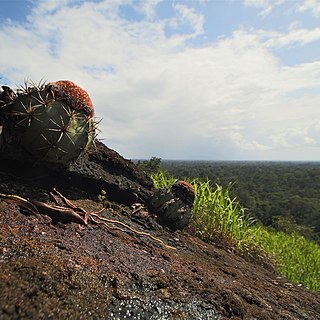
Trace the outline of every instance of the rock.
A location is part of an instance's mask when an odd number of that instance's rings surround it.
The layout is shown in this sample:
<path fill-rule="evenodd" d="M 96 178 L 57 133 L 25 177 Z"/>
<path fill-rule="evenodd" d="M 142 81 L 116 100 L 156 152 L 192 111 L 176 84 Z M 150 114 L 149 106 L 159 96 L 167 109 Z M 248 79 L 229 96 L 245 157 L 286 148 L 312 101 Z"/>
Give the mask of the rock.
<path fill-rule="evenodd" d="M 80 155 L 78 159 L 70 165 L 67 170 L 61 166 L 37 162 L 27 156 L 21 157 L 22 151 L 16 155 L 9 152 L 5 147 L 1 149 L 0 158 L 0 162 L 1 170 L 12 174 L 22 179 L 27 183 L 50 188 L 56 187 L 61 190 L 67 189 L 72 190 L 82 191 L 96 197 L 104 190 L 108 200 L 128 205 L 140 201 L 144 202 L 152 195 L 153 183 L 151 179 L 141 170 L 129 160 L 126 160 L 115 151 L 107 147 L 102 143 L 98 141 L 93 145 Z"/>
<path fill-rule="evenodd" d="M 194 199 L 194 191 L 191 185 L 181 181 L 174 184 L 170 190 L 155 190 L 152 179 L 131 161 L 125 159 L 115 151 L 109 148 L 97 140 L 89 149 L 83 152 L 77 160 L 71 163 L 67 170 L 63 166 L 48 164 L 42 162 L 36 163 L 33 158 L 28 156 L 22 148 L 16 147 L 17 153 L 13 153 L 4 146 L 1 150 L 0 157 L 0 165 L 3 171 L 10 173 L 33 185 L 36 185 L 51 189 L 55 187 L 61 190 L 71 190 L 84 192 L 96 198 L 103 190 L 107 200 L 130 206 L 136 202 L 145 204 L 148 209 L 158 217 L 157 221 L 160 225 L 168 227 L 172 230 L 183 229 L 188 225 L 192 215 L 192 207 Z"/>
<path fill-rule="evenodd" d="M 106 192 L 106 196 L 108 200 L 114 201 L 122 204 L 131 205 L 136 202 L 140 202 L 144 203 L 152 194 L 153 182 L 146 174 L 131 161 L 125 159 L 115 151 L 107 147 L 102 143 L 98 141 L 90 149 L 82 154 L 75 162 L 71 164 L 64 180 L 64 184 L 70 184 L 75 185 L 95 195 L 100 194 L 102 189 Z"/>
<path fill-rule="evenodd" d="M 318 320 L 320 315 L 320 296 L 296 285 L 287 286 L 288 279 L 278 279 L 276 274 L 246 260 L 234 253 L 229 252 L 212 243 L 206 243 L 186 232 L 179 233 L 179 241 L 173 243 L 171 233 L 167 230 L 152 231 L 154 235 L 175 246 L 177 250 L 170 250 L 149 238 L 121 232 L 107 230 L 100 225 L 90 225 L 81 229 L 74 223 L 53 226 L 47 221 L 31 215 L 25 215 L 13 204 L 0 200 L 0 319 L 118 319 L 204 319 L 265 319 L 272 320 L 299 319 Z M 85 203 L 81 199 L 74 202 L 88 211 L 93 206 L 102 205 L 86 199 Z M 125 222 L 135 229 L 151 232 L 127 217 Z M 11 181 L 17 187 L 23 187 L 17 179 L 8 177 L 7 183 Z M 42 189 L 28 188 L 25 192 L 36 193 Z M 107 217 L 117 219 L 117 212 L 110 212 Z M 4 175 L 0 175 L 1 186 L 4 185 Z M 83 193 L 76 193 L 76 197 L 83 197 Z M 277 279 L 277 284 L 273 284 L 271 279 Z M 7 192 L 15 192 L 10 187 Z"/>

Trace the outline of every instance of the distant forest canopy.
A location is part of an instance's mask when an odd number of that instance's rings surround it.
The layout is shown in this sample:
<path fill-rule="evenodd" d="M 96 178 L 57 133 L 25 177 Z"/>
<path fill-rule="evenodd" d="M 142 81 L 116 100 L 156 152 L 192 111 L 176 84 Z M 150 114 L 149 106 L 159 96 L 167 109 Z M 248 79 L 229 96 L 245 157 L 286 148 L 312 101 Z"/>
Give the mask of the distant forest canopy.
<path fill-rule="evenodd" d="M 308 237 L 320 242 L 320 162 L 268 162 L 224 161 L 174 161 L 162 160 L 160 165 L 161 169 L 180 179 L 187 177 L 193 178 L 210 179 L 213 185 L 219 184 L 225 187 L 231 182 L 233 186 L 231 190 L 233 195 L 253 216 L 257 218 L 265 225 L 274 227 L 279 230 L 288 232 L 297 231 Z"/>

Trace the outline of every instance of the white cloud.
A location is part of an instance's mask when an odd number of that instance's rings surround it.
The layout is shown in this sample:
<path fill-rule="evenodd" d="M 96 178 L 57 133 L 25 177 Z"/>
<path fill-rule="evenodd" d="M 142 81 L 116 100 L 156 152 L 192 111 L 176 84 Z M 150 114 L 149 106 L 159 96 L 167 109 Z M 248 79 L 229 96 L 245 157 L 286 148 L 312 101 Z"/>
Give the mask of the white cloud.
<path fill-rule="evenodd" d="M 265 145 L 261 144 L 256 141 L 248 141 L 244 138 L 242 134 L 238 132 L 230 132 L 230 135 L 231 139 L 236 146 L 241 149 L 246 150 L 253 150 L 257 151 L 262 150 L 270 150 L 271 148 Z"/>
<path fill-rule="evenodd" d="M 283 0 L 244 0 L 244 4 L 249 7 L 253 7 L 255 8 L 262 9 L 262 11 L 260 13 L 261 16 L 266 16 L 270 14 L 276 6 L 282 5 L 281 4 L 285 1 Z"/>
<path fill-rule="evenodd" d="M 172 7 L 177 11 L 178 15 L 178 17 L 179 18 L 175 19 L 175 25 L 180 25 L 184 23 L 184 22 L 188 23 L 192 27 L 194 31 L 189 36 L 190 38 L 193 37 L 197 36 L 203 33 L 203 31 L 204 17 L 201 15 L 196 13 L 194 9 L 190 8 L 185 5 L 180 4 L 176 4 Z"/>
<path fill-rule="evenodd" d="M 320 1 L 318 0 L 306 0 L 299 2 L 296 7 L 296 10 L 299 12 L 303 12 L 310 11 L 315 17 L 319 17 L 320 15 Z"/>
<path fill-rule="evenodd" d="M 320 87 L 320 61 L 293 67 L 284 67 L 268 48 L 289 44 L 290 40 L 281 40 L 281 35 L 277 33 L 267 35 L 262 31 L 240 29 L 212 44 L 197 48 L 191 46 L 187 41 L 203 33 L 204 18 L 194 10 L 180 4 L 175 4 L 175 17 L 159 19 L 156 15 L 157 0 L 147 7 L 137 9 L 136 2 L 118 1 L 87 2 L 83 3 L 63 1 L 41 2 L 33 11 L 25 25 L 7 24 L 0 26 L 0 61 L 7 62 L 0 65 L 0 73 L 4 74 L 14 83 L 20 83 L 27 77 L 36 80 L 43 78 L 48 80 L 69 79 L 77 83 L 89 92 L 96 107 L 97 116 L 103 119 L 100 126 L 106 144 L 129 158 L 157 156 L 168 158 L 228 158 L 232 155 L 223 152 L 244 152 L 244 156 L 256 157 L 263 152 L 267 157 L 270 150 L 295 147 L 292 128 L 301 128 L 315 118 L 320 118 L 320 96 L 318 92 L 312 93 L 307 90 Z M 126 20 L 119 15 L 120 5 L 133 5 L 134 9 L 143 11 L 146 19 L 135 21 Z M 300 136 L 305 145 L 313 148 L 319 144 L 318 130 L 315 124 Z M 177 33 L 166 37 L 166 27 L 177 26 Z M 180 28 L 187 24 L 191 29 L 183 35 Z"/>
<path fill-rule="evenodd" d="M 269 49 L 276 49 L 285 47 L 287 48 L 291 48 L 299 46 L 302 47 L 304 46 L 320 40 L 320 28 L 315 28 L 311 29 L 301 28 L 297 23 L 289 25 L 287 32 L 268 31 L 260 29 L 253 29 L 255 28 L 247 29 L 241 28 L 234 33 L 236 36 L 241 37 L 251 38 L 254 43 L 258 42 L 265 45 Z"/>
<path fill-rule="evenodd" d="M 150 0 L 148 1 L 143 1 L 139 2 L 136 4 L 134 4 L 134 8 L 138 11 L 143 13 L 148 20 L 153 20 L 156 16 L 156 6 L 164 0 Z"/>
<path fill-rule="evenodd" d="M 308 148 L 318 148 L 320 151 L 320 142 L 318 138 L 320 132 L 319 121 L 313 121 L 305 126 L 289 127 L 280 133 L 279 134 L 275 134 L 272 138 L 278 147 L 286 149 L 298 149 L 302 150 Z"/>
<path fill-rule="evenodd" d="M 274 48 L 285 47 L 283 46 L 289 47 L 297 45 L 303 46 L 310 43 L 320 40 L 320 28 L 308 29 L 301 28 L 299 29 L 295 29 L 291 30 L 287 33 L 274 33 L 270 34 L 270 39 L 266 41 L 266 45 L 269 47 Z"/>

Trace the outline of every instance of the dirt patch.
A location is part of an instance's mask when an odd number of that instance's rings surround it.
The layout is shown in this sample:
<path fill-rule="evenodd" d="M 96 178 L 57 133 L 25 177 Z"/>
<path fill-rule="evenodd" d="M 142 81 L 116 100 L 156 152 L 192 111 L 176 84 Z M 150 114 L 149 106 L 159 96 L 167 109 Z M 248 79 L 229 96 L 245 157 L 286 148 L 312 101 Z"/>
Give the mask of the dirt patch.
<path fill-rule="evenodd" d="M 294 285 L 261 267 L 250 263 L 235 254 L 205 243 L 200 240 L 182 232 L 169 233 L 160 228 L 156 231 L 148 231 L 176 248 L 176 250 L 166 249 L 151 239 L 117 231 L 108 231 L 100 226 L 90 225 L 81 230 L 78 224 L 52 225 L 50 219 L 45 217 L 39 218 L 22 214 L 14 205 L 1 201 L 0 206 L 1 217 L 0 232 L 1 248 L 0 255 L 0 319 L 87 319 L 91 318 L 108 319 L 221 319 L 225 318 L 244 319 L 318 319 L 320 314 L 320 297 Z M 141 226 L 124 217 L 130 225 L 141 230 Z M 90 202 L 91 208 L 98 207 L 98 203 Z"/>

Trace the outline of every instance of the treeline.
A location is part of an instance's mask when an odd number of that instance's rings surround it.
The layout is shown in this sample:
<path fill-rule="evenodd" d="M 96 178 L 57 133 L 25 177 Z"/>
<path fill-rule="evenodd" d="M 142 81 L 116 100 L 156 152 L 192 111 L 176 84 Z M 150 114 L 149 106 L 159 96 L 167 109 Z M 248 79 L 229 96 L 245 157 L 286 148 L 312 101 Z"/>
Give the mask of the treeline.
<path fill-rule="evenodd" d="M 221 185 L 226 188 L 230 182 L 234 185 L 231 190 L 233 196 L 237 198 L 242 205 L 254 216 L 260 220 L 264 225 L 273 227 L 279 230 L 288 232 L 297 231 L 311 239 L 318 241 L 320 240 L 320 163 L 314 162 L 230 162 L 220 161 L 216 162 L 212 161 L 168 161 L 162 160 L 160 165 L 161 169 L 176 177 L 181 179 L 185 177 L 207 179 L 211 180 L 212 185 L 216 183 Z"/>

